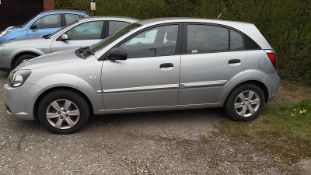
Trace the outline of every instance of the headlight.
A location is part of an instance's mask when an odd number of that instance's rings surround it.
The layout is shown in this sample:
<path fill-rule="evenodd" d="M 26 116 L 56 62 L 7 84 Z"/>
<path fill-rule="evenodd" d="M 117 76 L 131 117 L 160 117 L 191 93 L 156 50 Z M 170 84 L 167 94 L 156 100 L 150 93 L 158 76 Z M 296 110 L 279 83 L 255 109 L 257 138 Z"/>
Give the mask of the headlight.
<path fill-rule="evenodd" d="M 23 70 L 20 70 L 12 71 L 9 76 L 8 79 L 9 86 L 14 87 L 18 87 L 22 85 L 30 75 L 31 74 L 31 70 L 21 69 Z"/>

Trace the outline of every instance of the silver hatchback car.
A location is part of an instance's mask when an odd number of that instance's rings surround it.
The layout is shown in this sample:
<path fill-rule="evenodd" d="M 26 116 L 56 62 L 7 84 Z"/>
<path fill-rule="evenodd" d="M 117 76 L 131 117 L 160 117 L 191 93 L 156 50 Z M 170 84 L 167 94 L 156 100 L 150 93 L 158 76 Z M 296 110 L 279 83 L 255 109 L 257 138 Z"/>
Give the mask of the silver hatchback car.
<path fill-rule="evenodd" d="M 16 117 L 27 120 L 33 120 L 38 119 L 49 131 L 57 133 L 73 133 L 84 127 L 92 114 L 104 114 L 179 109 L 215 107 L 223 107 L 231 119 L 241 121 L 247 121 L 256 118 L 262 110 L 265 103 L 272 99 L 276 95 L 280 83 L 280 79 L 275 69 L 276 61 L 276 55 L 272 48 L 263 36 L 253 24 L 227 21 L 186 18 L 166 18 L 145 20 L 129 25 L 110 37 L 88 48 L 59 52 L 39 57 L 24 63 L 11 72 L 8 79 L 8 84 L 4 85 L 7 112 Z"/>
<path fill-rule="evenodd" d="M 107 37 L 113 34 L 119 30 L 137 21 L 136 19 L 125 17 L 96 17 L 86 18 L 82 19 L 77 22 L 54 33 L 55 34 L 46 35 L 42 37 L 32 38 L 17 40 L 0 45 L 0 70 L 4 71 L 8 71 L 14 69 L 18 65 L 23 62 L 42 55 L 54 52 L 72 49 L 76 49 L 80 47 L 87 47 L 98 42 Z"/>

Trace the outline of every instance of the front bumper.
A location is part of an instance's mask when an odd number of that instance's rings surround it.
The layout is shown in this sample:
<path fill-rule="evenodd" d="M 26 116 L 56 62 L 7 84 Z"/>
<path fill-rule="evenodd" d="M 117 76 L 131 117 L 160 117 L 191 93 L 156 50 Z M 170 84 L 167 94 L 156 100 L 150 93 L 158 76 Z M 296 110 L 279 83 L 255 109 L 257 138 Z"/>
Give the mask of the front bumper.
<path fill-rule="evenodd" d="M 34 84 L 23 84 L 21 87 L 15 88 L 10 87 L 7 83 L 4 86 L 4 92 L 6 108 L 8 114 L 14 117 L 25 120 L 35 120 L 33 113 L 34 106 L 37 95 L 40 91 L 40 87 Z"/>

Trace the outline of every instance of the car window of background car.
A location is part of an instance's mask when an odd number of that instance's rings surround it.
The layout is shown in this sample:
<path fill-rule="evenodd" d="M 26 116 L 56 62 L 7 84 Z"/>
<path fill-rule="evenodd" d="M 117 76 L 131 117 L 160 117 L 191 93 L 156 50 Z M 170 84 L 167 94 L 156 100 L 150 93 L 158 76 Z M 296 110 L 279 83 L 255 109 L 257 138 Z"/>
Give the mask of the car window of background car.
<path fill-rule="evenodd" d="M 70 40 L 85 40 L 98 39 L 102 39 L 102 33 L 104 21 L 97 21 L 95 22 L 89 22 L 81 24 L 73 28 L 67 32 L 67 34 Z"/>
<path fill-rule="evenodd" d="M 166 56 L 175 54 L 176 42 L 177 41 L 178 25 L 169 25 L 171 26 L 166 26 L 158 27 L 148 30 L 137 35 L 120 46 L 122 48 L 126 49 L 129 58 L 149 57 L 162 56 Z"/>
<path fill-rule="evenodd" d="M 81 17 L 79 15 L 71 14 L 65 14 L 65 16 L 66 26 L 67 26 L 78 21 Z"/>
<path fill-rule="evenodd" d="M 241 34 L 232 30 L 230 30 L 230 49 L 231 51 L 242 50 L 244 49 L 244 45 L 243 38 Z"/>
<path fill-rule="evenodd" d="M 228 51 L 229 49 L 229 33 L 228 29 L 221 27 L 202 25 L 188 25 L 187 28 L 187 53 L 202 53 L 221 52 Z"/>
<path fill-rule="evenodd" d="M 49 15 L 41 18 L 33 24 L 33 25 L 37 27 L 37 29 L 50 28 L 56 28 L 61 27 L 61 15 L 57 14 L 55 15 Z"/>
<path fill-rule="evenodd" d="M 101 41 L 89 47 L 89 51 L 93 53 L 94 53 L 102 49 L 118 39 L 124 35 L 132 30 L 141 26 L 141 24 L 135 23 L 132 24 L 118 31 L 112 35 Z"/>
<path fill-rule="evenodd" d="M 129 25 L 129 23 L 121 21 L 109 21 L 109 25 L 108 36 L 110 36 L 118 31 L 123 28 Z"/>

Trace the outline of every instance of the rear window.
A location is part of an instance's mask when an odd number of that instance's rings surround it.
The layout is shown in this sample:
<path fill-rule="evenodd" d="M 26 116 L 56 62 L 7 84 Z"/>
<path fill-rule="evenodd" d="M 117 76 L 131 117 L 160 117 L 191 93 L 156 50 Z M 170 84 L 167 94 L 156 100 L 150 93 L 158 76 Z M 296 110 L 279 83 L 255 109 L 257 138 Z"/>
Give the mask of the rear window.
<path fill-rule="evenodd" d="M 66 26 L 67 26 L 76 22 L 81 18 L 81 16 L 74 14 L 65 14 L 65 16 Z"/>
<path fill-rule="evenodd" d="M 188 33 L 187 34 L 187 53 L 202 53 L 221 52 L 228 51 L 229 49 L 229 30 L 225 28 L 221 27 L 214 26 L 200 25 L 188 25 L 187 28 Z"/>
<path fill-rule="evenodd" d="M 233 51 L 244 50 L 244 43 L 243 36 L 239 33 L 235 31 L 231 30 L 230 31 L 230 50 Z"/>
<path fill-rule="evenodd" d="M 109 21 L 109 25 L 108 36 L 110 36 L 123 28 L 129 25 L 130 25 L 130 23 L 121 21 Z"/>

